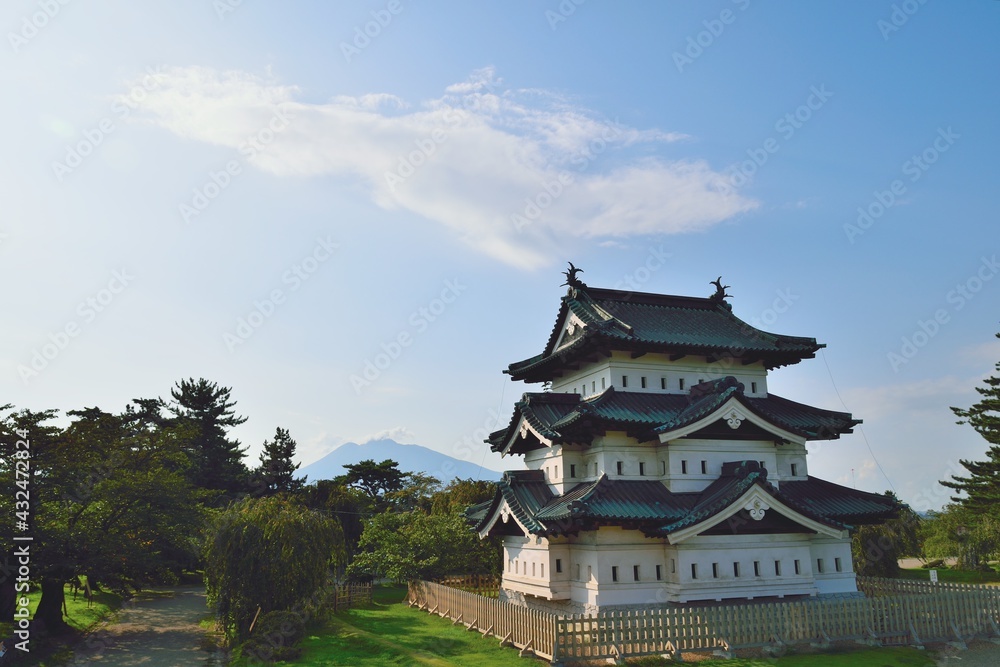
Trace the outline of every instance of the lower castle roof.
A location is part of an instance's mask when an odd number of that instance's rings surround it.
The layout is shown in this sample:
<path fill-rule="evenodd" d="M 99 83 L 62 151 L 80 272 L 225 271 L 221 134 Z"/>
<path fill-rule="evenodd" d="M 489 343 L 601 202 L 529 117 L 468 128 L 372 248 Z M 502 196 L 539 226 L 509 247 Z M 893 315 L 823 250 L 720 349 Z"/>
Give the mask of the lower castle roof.
<path fill-rule="evenodd" d="M 578 484 L 562 495 L 553 494 L 541 471 L 507 471 L 498 485 L 497 494 L 491 502 L 471 508 L 469 516 L 482 536 L 491 532 L 504 512 L 509 512 L 530 534 L 545 536 L 576 533 L 606 525 L 617 525 L 641 530 L 649 537 L 663 537 L 706 521 L 726 510 L 753 488 L 758 487 L 771 498 L 801 517 L 833 528 L 844 529 L 854 525 L 881 522 L 896 515 L 900 507 L 896 501 L 885 496 L 856 490 L 812 477 L 806 480 L 781 482 L 780 489 L 767 482 L 767 472 L 755 460 L 725 463 L 722 476 L 701 492 L 673 493 L 660 481 L 612 479 L 603 474 L 598 480 Z"/>

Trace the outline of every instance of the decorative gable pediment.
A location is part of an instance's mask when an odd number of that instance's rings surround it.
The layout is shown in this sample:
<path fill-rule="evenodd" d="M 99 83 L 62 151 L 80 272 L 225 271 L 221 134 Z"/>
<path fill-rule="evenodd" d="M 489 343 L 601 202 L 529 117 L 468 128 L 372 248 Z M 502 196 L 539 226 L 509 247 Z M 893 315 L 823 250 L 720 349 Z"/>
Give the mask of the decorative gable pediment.
<path fill-rule="evenodd" d="M 745 423 L 752 424 L 767 433 L 771 434 L 775 439 L 803 445 L 806 439 L 802 436 L 791 432 L 758 415 L 741 402 L 738 397 L 733 396 L 705 416 L 693 422 L 664 432 L 659 434 L 659 441 L 663 443 L 696 434 L 700 431 L 721 421 L 733 431 L 739 431 Z"/>
<path fill-rule="evenodd" d="M 568 312 L 561 328 L 561 332 L 554 346 L 554 350 L 558 350 L 567 346 L 574 342 L 582 336 L 586 325 L 575 313 Z"/>
<path fill-rule="evenodd" d="M 723 510 L 704 520 L 670 533 L 668 539 L 671 544 L 677 544 L 708 531 L 718 525 L 732 518 L 739 513 L 745 511 L 753 521 L 762 521 L 769 512 L 774 512 L 802 527 L 804 532 L 816 533 L 836 538 L 846 537 L 847 531 L 816 520 L 800 513 L 769 493 L 761 485 L 754 485 Z"/>

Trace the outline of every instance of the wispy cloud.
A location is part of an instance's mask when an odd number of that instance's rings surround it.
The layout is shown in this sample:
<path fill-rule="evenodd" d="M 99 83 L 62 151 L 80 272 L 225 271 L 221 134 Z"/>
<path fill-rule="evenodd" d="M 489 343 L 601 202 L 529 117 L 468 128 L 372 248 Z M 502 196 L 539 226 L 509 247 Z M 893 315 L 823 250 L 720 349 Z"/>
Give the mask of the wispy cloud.
<path fill-rule="evenodd" d="M 525 269 L 545 265 L 560 254 L 557 250 L 573 239 L 611 239 L 648 234 L 671 234 L 703 230 L 758 206 L 756 202 L 726 189 L 725 176 L 701 160 L 648 157 L 660 147 L 690 138 L 680 133 L 624 127 L 548 91 L 506 89 L 490 68 L 474 72 L 467 81 L 448 86 L 440 97 L 414 104 L 389 94 L 369 94 L 358 97 L 338 96 L 325 103 L 298 102 L 299 89 L 239 71 L 220 71 L 199 66 L 163 69 L 156 89 L 143 100 L 141 117 L 184 138 L 237 149 L 268 124 L 278 110 L 294 119 L 265 149 L 247 157 L 249 163 L 274 175 L 304 177 L 329 174 L 362 179 L 378 207 L 411 212 L 454 231 L 464 242 L 497 259 Z M 540 204 L 530 225 L 516 225 L 513 218 L 533 202 Z M 629 146 L 646 145 L 643 158 L 630 155 Z M 549 187 L 563 175 L 564 185 L 554 197 Z"/>
<path fill-rule="evenodd" d="M 374 441 L 390 439 L 400 443 L 412 443 L 415 439 L 415 434 L 408 428 L 402 426 L 398 426 L 364 436 L 358 439 L 358 444 L 363 444 Z"/>

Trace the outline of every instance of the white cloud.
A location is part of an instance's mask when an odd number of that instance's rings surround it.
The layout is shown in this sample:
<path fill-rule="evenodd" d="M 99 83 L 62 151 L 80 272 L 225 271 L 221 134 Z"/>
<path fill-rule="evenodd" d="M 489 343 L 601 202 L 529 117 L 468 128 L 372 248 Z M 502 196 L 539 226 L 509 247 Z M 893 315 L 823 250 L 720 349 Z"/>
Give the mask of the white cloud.
<path fill-rule="evenodd" d="M 393 428 L 387 429 L 375 433 L 369 434 L 357 440 L 358 444 L 363 444 L 374 441 L 390 439 L 403 444 L 412 443 L 415 438 L 415 434 L 407 428 L 402 426 L 398 426 Z"/>
<path fill-rule="evenodd" d="M 756 202 L 729 190 L 725 176 L 702 161 L 629 156 L 629 146 L 661 146 L 688 139 L 684 134 L 631 128 L 605 120 L 559 96 L 543 90 L 506 90 L 490 68 L 474 72 L 468 81 L 449 86 L 441 97 L 413 105 L 391 94 L 339 96 L 320 104 L 297 101 L 298 89 L 237 71 L 222 72 L 204 67 L 178 67 L 161 70 L 155 87 L 141 103 L 142 118 L 181 137 L 240 150 L 256 168 L 281 176 L 337 175 L 362 179 L 378 207 L 411 212 L 453 230 L 462 241 L 495 258 L 526 269 L 548 264 L 571 239 L 606 239 L 648 234 L 670 234 L 703 230 L 757 206 Z M 287 126 L 272 134 L 268 128 L 277 115 L 291 117 Z M 249 151 L 246 143 L 252 136 L 267 144 L 262 151 Z M 529 224 L 516 224 L 518 214 Z"/>
<path fill-rule="evenodd" d="M 892 384 L 875 387 L 860 387 L 848 389 L 845 393 L 845 400 L 848 406 L 863 406 L 865 420 L 873 421 L 892 415 L 902 417 L 902 413 L 919 413 L 925 415 L 930 411 L 938 411 L 944 415 L 950 415 L 949 405 L 963 405 L 975 386 L 979 384 L 981 378 L 962 378 L 955 376 L 926 379 L 909 383 Z"/>

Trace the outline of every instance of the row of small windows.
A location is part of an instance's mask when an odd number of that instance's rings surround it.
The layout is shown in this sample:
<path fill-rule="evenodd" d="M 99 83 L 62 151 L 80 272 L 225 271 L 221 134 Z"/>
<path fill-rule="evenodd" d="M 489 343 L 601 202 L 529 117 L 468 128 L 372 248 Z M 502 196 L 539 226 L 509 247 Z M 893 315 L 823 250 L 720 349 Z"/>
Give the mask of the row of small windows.
<path fill-rule="evenodd" d="M 660 377 L 660 390 L 668 390 L 668 377 Z M 621 386 L 623 389 L 628 387 L 629 375 L 621 375 Z M 640 388 L 644 389 L 648 389 L 647 377 L 640 375 Z M 590 383 L 590 394 L 597 393 L 597 381 L 593 379 Z M 678 390 L 682 391 L 685 390 L 685 378 L 678 378 Z M 757 393 L 757 381 L 751 381 L 750 386 L 751 393 Z M 587 384 L 585 381 L 581 386 L 580 394 L 588 395 Z M 606 389 L 606 377 L 600 377 L 600 383 L 602 391 Z M 699 383 L 705 380 L 699 379 Z M 574 394 L 576 392 L 574 387 Z"/>
<path fill-rule="evenodd" d="M 755 560 L 753 563 L 753 577 L 762 577 L 761 561 Z M 782 576 L 782 560 L 773 560 L 774 575 L 779 577 Z M 740 562 L 734 560 L 733 564 L 733 574 L 734 578 L 740 578 L 742 575 Z M 712 573 L 712 578 L 720 578 L 720 572 L 719 563 L 712 563 L 711 567 Z M 836 572 L 843 572 L 843 567 L 841 557 L 834 557 L 834 567 Z M 699 579 L 699 571 L 697 563 L 691 563 L 691 579 Z M 817 573 L 821 574 L 825 572 L 825 564 L 823 558 L 817 558 Z M 793 562 L 794 575 L 801 575 L 801 561 L 796 558 Z M 672 558 L 671 563 L 671 570 L 675 572 L 675 562 Z"/>
<path fill-rule="evenodd" d="M 528 563 L 523 563 L 516 559 L 510 559 L 508 563 L 508 570 L 528 577 Z M 537 564 L 540 578 L 545 578 L 545 564 L 532 562 L 530 576 L 535 577 Z M 752 563 L 753 577 L 763 577 L 761 561 L 756 560 Z M 741 562 L 733 561 L 732 566 L 734 579 L 743 577 Z M 782 560 L 773 560 L 773 566 L 774 576 L 782 577 Z M 632 581 L 638 582 L 642 580 L 639 565 L 632 565 Z M 612 582 L 621 582 L 619 566 L 615 565 L 611 567 Z M 720 564 L 716 562 L 711 564 L 712 578 L 720 578 Z M 825 563 L 823 558 L 817 558 L 816 565 L 816 571 L 820 574 L 825 573 Z M 843 566 L 841 557 L 834 557 L 834 572 L 843 572 Z M 793 564 L 794 575 L 802 575 L 802 570 L 800 559 L 794 559 Z M 660 581 L 663 577 L 662 566 L 657 563 L 654 567 L 655 580 Z M 691 563 L 691 579 L 699 579 L 698 563 Z M 563 573 L 562 559 L 555 559 L 555 573 Z M 671 574 L 676 573 L 676 559 L 670 559 Z M 581 566 L 578 562 L 576 566 L 576 579 L 580 580 Z M 588 581 L 592 575 L 592 567 L 588 565 L 587 572 Z"/>
<path fill-rule="evenodd" d="M 639 461 L 638 464 L 638 472 L 639 476 L 646 476 L 646 462 Z M 700 460 L 700 473 L 704 475 L 708 473 L 708 462 L 705 460 Z M 616 473 L 619 475 L 624 475 L 624 462 L 616 461 Z M 681 474 L 689 474 L 689 468 L 687 460 L 681 460 Z M 572 478 L 577 478 L 577 464 L 570 464 L 569 476 Z M 798 463 L 790 463 L 790 472 L 793 477 L 798 475 Z M 660 474 L 666 475 L 666 462 L 661 460 Z M 554 466 L 553 476 L 558 477 L 559 466 Z M 598 475 L 598 463 L 594 462 L 594 475 Z M 766 467 L 764 461 L 758 461 L 762 469 Z"/>

